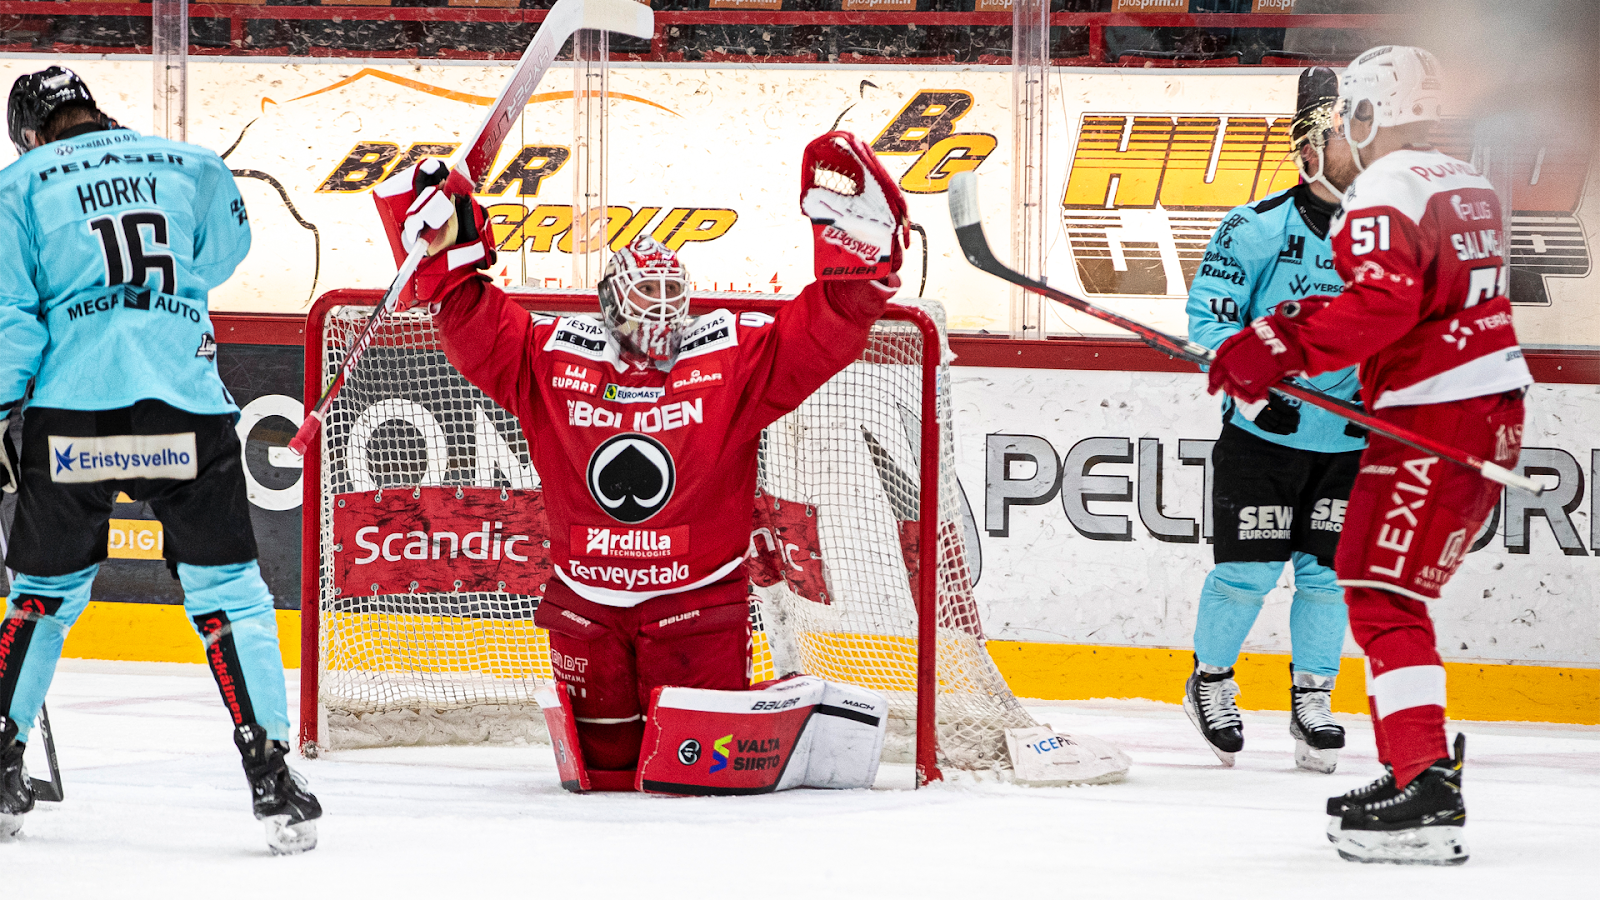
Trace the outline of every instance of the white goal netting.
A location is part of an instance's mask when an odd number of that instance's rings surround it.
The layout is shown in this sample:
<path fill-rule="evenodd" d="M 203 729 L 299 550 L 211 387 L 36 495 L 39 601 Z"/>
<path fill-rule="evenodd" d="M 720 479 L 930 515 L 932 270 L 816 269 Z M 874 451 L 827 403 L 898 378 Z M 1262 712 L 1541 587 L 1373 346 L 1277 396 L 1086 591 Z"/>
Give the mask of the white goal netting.
<path fill-rule="evenodd" d="M 1017 702 L 986 651 L 973 597 L 968 544 L 975 541 L 975 524 L 955 475 L 942 311 L 935 303 L 918 306 L 939 324 L 940 339 L 930 347 L 913 321 L 879 320 L 864 355 L 762 435 L 751 561 L 755 681 L 801 671 L 878 690 L 890 698 L 891 724 L 886 759 L 909 760 L 917 730 L 917 569 L 925 564 L 937 567 L 937 733 L 940 765 L 961 769 L 1007 767 L 1004 728 L 1036 725 Z M 314 739 L 320 749 L 413 743 L 544 740 L 543 723 L 532 694 L 552 679 L 545 635 L 532 624 L 543 575 L 530 576 L 526 593 L 429 584 L 424 561 L 410 580 L 365 583 L 340 564 L 335 514 L 425 495 L 489 505 L 496 522 L 543 511 L 537 478 L 517 422 L 450 367 L 427 316 L 405 312 L 384 324 L 330 410 L 322 434 L 319 516 L 322 552 L 316 561 L 319 664 L 304 689 L 313 692 L 318 713 Z M 939 426 L 936 547 L 919 543 L 924 352 L 936 354 L 938 391 L 930 404 Z M 321 369 L 331 378 L 372 308 L 345 304 L 328 308 L 320 340 Z M 532 307 L 559 311 L 584 308 L 585 294 L 532 296 Z M 738 309 L 739 300 L 718 298 L 712 302 Z"/>

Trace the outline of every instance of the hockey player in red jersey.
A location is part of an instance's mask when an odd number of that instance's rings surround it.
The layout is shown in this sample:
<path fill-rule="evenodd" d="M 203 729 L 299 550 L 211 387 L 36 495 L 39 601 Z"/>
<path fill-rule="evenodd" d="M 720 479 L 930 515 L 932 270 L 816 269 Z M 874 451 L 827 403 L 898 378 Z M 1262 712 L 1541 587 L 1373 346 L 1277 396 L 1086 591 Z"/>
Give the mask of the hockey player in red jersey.
<path fill-rule="evenodd" d="M 1365 52 L 1341 74 L 1338 107 L 1344 136 L 1363 171 L 1352 184 L 1332 225 L 1336 269 L 1346 284 L 1339 296 L 1283 304 L 1221 345 L 1209 384 L 1247 402 L 1263 400 L 1272 384 L 1289 374 L 1316 374 L 1359 363 L 1363 400 L 1374 415 L 1510 468 L 1520 453 L 1524 391 L 1532 380 L 1512 329 L 1503 215 L 1495 190 L 1472 166 L 1428 147 L 1428 131 L 1439 116 L 1440 72 L 1433 55 L 1413 47 L 1383 46 Z M 1368 658 L 1367 683 L 1378 753 L 1388 772 L 1371 785 L 1329 800 L 1329 836 L 1346 860 L 1454 865 L 1467 859 L 1461 789 L 1464 741 L 1458 735 L 1452 757 L 1444 730 L 1445 678 L 1428 609 L 1457 568 L 1496 501 L 1498 488 L 1471 471 L 1373 434 L 1349 501 L 1334 568 L 1345 591 L 1352 631 Z"/>
<path fill-rule="evenodd" d="M 803 162 L 802 209 L 814 224 L 819 279 L 774 315 L 721 310 L 695 318 L 689 316 L 689 275 L 674 251 L 646 236 L 614 253 L 599 287 L 601 317 L 533 318 L 479 272 L 495 255 L 490 229 L 465 177 L 431 160 L 379 190 L 407 240 L 428 240 L 431 252 L 412 282 L 417 302 L 433 309 L 448 360 L 520 421 L 541 480 L 550 526 L 550 553 L 557 575 L 538 607 L 535 623 L 548 630 L 556 679 L 565 690 L 590 783 L 601 789 L 632 789 L 653 688 L 666 686 L 742 691 L 750 686 L 750 641 L 745 556 L 750 542 L 761 431 L 862 354 L 873 323 L 895 292 L 907 231 L 906 207 L 897 187 L 866 146 L 850 134 L 836 131 L 810 143 Z M 422 188 L 443 182 L 431 203 Z"/>

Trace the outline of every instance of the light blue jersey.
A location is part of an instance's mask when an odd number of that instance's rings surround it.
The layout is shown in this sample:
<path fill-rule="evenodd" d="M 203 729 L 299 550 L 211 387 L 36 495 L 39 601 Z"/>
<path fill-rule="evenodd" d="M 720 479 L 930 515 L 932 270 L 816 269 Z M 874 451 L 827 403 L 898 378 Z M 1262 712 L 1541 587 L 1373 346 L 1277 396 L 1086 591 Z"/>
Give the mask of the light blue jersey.
<path fill-rule="evenodd" d="M 1319 224 L 1321 235 L 1307 222 L 1303 202 L 1317 215 L 1332 208 L 1300 197 L 1310 191 L 1303 185 L 1270 195 L 1256 203 L 1231 209 L 1212 238 L 1190 290 L 1187 307 L 1190 339 L 1213 350 L 1255 318 L 1268 314 L 1283 301 L 1315 295 L 1335 296 L 1344 288 L 1334 269 L 1325 216 Z M 1285 436 L 1261 430 L 1241 414 L 1231 398 L 1224 397 L 1224 419 L 1262 439 L 1293 448 L 1328 453 L 1363 449 L 1365 441 L 1345 434 L 1346 420 L 1325 411 L 1289 400 L 1301 410 L 1298 430 Z M 1355 366 L 1299 381 L 1340 399 L 1355 399 L 1360 387 Z"/>
<path fill-rule="evenodd" d="M 30 378 L 37 378 L 32 405 L 75 410 L 116 409 L 150 398 L 199 415 L 238 412 L 217 371 L 213 330 L 207 307 L 208 292 L 228 279 L 250 248 L 250 229 L 243 202 L 228 168 L 215 153 L 197 146 L 114 128 L 61 139 L 26 153 L 0 173 L 0 297 L 0 405 L 20 400 Z"/>

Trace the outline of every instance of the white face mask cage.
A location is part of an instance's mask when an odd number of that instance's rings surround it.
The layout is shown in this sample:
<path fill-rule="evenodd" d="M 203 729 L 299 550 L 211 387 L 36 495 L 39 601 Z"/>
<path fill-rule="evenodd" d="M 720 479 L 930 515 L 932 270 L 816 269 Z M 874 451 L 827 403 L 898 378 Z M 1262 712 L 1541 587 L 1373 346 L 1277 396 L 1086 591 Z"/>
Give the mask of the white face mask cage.
<path fill-rule="evenodd" d="M 683 325 L 688 318 L 689 305 L 687 271 L 680 265 L 647 265 L 640 267 L 628 267 L 609 276 L 607 288 L 613 293 L 612 326 L 620 338 L 641 354 L 656 360 L 670 359 L 676 354 Z"/>
<path fill-rule="evenodd" d="M 1361 99 L 1354 102 L 1352 111 L 1350 100 L 1343 101 L 1340 117 L 1343 121 L 1342 134 L 1351 151 L 1352 158 L 1358 172 L 1364 172 L 1365 168 L 1361 156 L 1361 151 L 1371 145 L 1377 136 L 1378 126 L 1376 121 L 1375 108 L 1371 100 Z M 1364 141 L 1356 142 L 1352 134 L 1352 122 L 1358 120 L 1369 123 L 1369 129 Z"/>

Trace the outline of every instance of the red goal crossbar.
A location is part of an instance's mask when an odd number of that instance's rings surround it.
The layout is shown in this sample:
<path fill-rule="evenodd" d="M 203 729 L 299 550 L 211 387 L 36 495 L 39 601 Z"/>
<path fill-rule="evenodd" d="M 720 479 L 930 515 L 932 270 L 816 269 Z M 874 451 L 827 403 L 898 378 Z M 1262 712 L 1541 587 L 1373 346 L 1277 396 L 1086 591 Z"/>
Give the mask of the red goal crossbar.
<path fill-rule="evenodd" d="M 913 306 L 892 304 L 880 319 L 910 323 L 920 332 L 922 340 L 918 522 L 919 546 L 934 559 L 918 566 L 915 593 L 917 615 L 916 718 L 915 767 L 919 786 L 942 778 L 937 762 L 937 693 L 938 533 L 940 440 L 937 404 L 942 343 L 938 326 L 926 312 Z M 303 752 L 313 753 L 320 738 L 318 697 L 321 666 L 319 637 L 322 512 L 322 442 L 304 456 L 301 582 L 302 643 L 300 745 Z M 379 290 L 341 289 L 322 294 L 308 312 L 305 330 L 305 401 L 308 412 L 315 405 L 329 371 L 323 357 L 328 314 L 338 307 L 373 307 L 383 295 Z M 511 290 L 512 297 L 531 311 L 558 313 L 593 313 L 598 310 L 594 293 L 582 291 Z M 713 293 L 696 296 L 691 307 L 698 314 L 717 308 L 772 313 L 782 308 L 788 299 L 756 294 Z"/>

